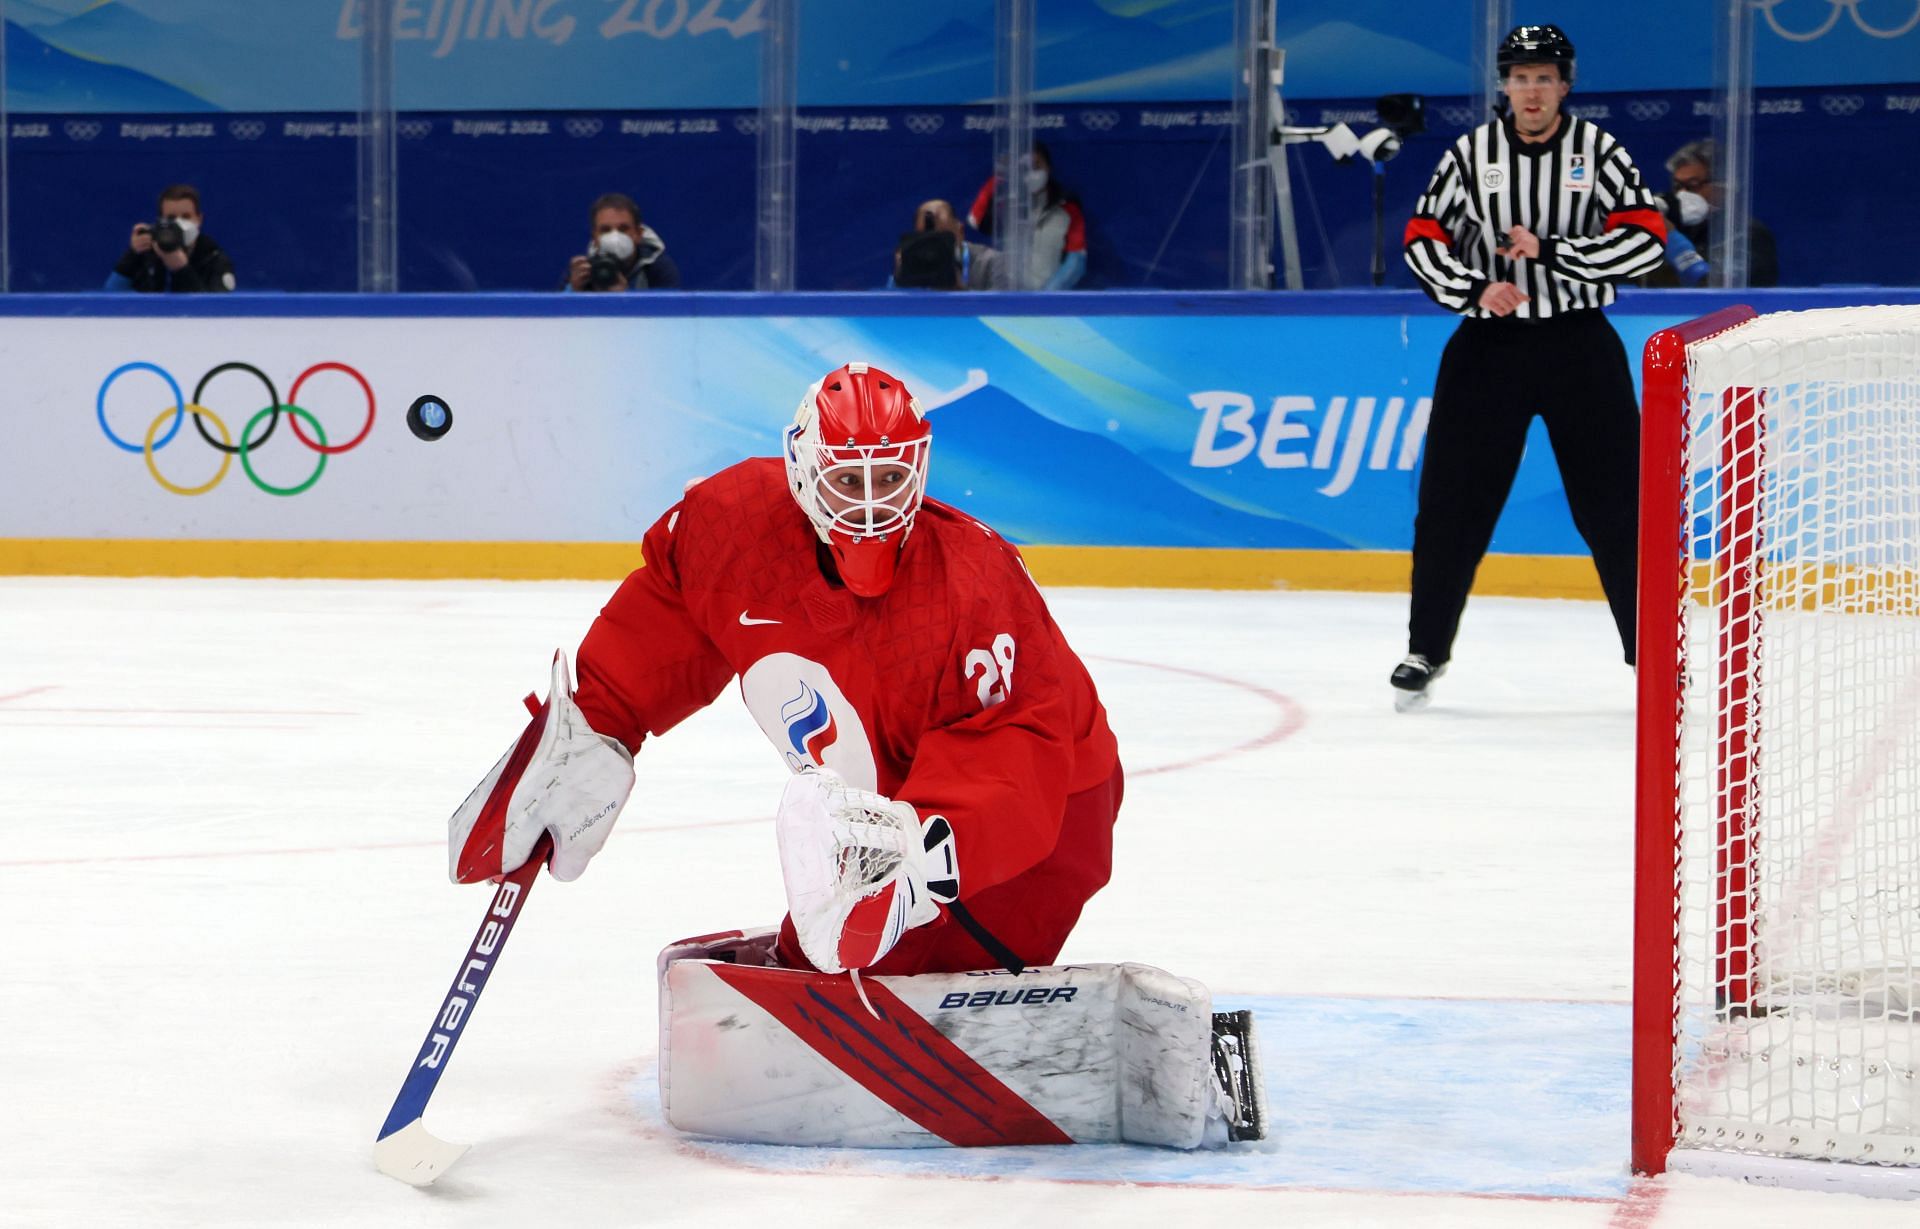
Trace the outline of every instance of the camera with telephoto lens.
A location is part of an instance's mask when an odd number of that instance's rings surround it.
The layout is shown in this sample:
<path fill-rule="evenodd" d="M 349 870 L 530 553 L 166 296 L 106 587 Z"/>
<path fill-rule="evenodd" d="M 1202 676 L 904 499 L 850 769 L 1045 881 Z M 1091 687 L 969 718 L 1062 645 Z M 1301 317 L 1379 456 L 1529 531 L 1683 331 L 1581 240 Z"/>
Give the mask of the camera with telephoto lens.
<path fill-rule="evenodd" d="M 185 248 L 185 238 L 183 230 L 177 220 L 169 218 L 160 218 L 148 228 L 154 247 L 160 252 L 173 252 Z"/>
<path fill-rule="evenodd" d="M 594 251 L 589 254 L 588 290 L 603 291 L 611 289 L 624 277 L 625 271 L 623 260 L 609 253 Z"/>

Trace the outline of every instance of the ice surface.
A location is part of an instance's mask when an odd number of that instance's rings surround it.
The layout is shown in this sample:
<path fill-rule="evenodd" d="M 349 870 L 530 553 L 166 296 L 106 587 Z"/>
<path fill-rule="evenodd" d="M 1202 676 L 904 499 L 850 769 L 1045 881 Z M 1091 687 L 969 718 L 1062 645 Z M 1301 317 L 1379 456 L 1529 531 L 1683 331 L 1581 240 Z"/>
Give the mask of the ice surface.
<path fill-rule="evenodd" d="M 682 1138 L 661 1123 L 654 1080 L 654 953 L 671 939 L 776 919 L 782 902 L 770 817 L 785 771 L 732 696 L 642 751 L 638 790 L 605 852 L 577 884 L 540 883 L 426 1116 L 433 1132 L 474 1150 L 433 1189 L 411 1190 L 373 1171 L 372 1140 L 485 906 L 487 890 L 446 883 L 444 819 L 523 724 L 518 696 L 543 686 L 550 651 L 573 646 L 612 586 L 600 584 L 0 580 L 0 1171 L 0 1225 L 845 1225 L 861 1223 L 1651 1226 L 1889 1224 L 1920 1218 L 1911 1207 L 1684 1178 L 1632 1184 L 1626 1174 L 1632 688 L 1599 604 L 1477 599 L 1430 711 L 1395 715 L 1385 676 L 1404 651 L 1402 596 L 1055 590 L 1054 611 L 1100 682 L 1130 769 L 1112 886 L 1093 901 L 1063 960 L 1143 960 L 1208 982 L 1225 1004 L 1257 1010 L 1278 1139 L 1219 1154 L 1124 1148 L 883 1153 L 745 1147 Z"/>

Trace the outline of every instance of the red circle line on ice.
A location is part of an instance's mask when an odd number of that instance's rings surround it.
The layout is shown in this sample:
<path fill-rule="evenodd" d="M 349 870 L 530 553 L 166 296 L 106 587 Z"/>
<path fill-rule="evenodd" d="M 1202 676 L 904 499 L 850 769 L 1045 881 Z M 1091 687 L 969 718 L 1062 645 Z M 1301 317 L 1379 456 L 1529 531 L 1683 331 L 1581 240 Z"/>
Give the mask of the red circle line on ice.
<path fill-rule="evenodd" d="M 22 723 L 3 719 L 23 715 L 37 728 L 103 729 L 207 729 L 307 731 L 314 727 L 296 719 L 361 717 L 359 711 L 261 708 L 181 709 L 17 706 L 10 703 L 55 689 L 52 684 L 0 695 L 0 727 Z M 1183 675 L 1240 691 L 1267 702 L 1275 710 L 1266 727 L 1230 746 L 1212 748 L 1180 760 L 1151 764 L 1128 770 L 1128 780 L 1188 770 L 1273 746 L 1299 733 L 1307 725 L 1308 711 L 1298 700 L 1263 685 L 1233 675 L 1147 660 L 1089 654 L 1087 660 Z M 323 855 L 444 848 L 442 841 L 406 840 L 352 844 L 187 850 L 115 855 L 89 854 L 19 859 L 0 856 L 0 869 L 60 866 Z M 614 832 L 613 839 L 771 824 L 772 814 L 764 812 L 748 815 L 629 826 Z M 212 725 L 198 719 L 207 717 L 240 718 L 234 724 Z M 251 718 L 277 718 L 282 723 L 268 724 Z M 183 717 L 193 720 L 191 726 L 179 723 Z"/>
<path fill-rule="evenodd" d="M 349 451 L 366 440 L 376 418 L 376 399 L 368 379 L 353 366 L 332 360 L 313 364 L 296 377 L 283 403 L 269 378 L 253 365 L 233 360 L 213 367 L 198 383 L 192 403 L 181 395 L 179 383 L 162 366 L 142 360 L 120 364 L 103 379 L 96 396 L 96 419 L 110 443 L 124 451 L 142 454 L 150 472 L 162 489 L 181 495 L 201 495 L 215 488 L 225 476 L 231 456 L 240 455 L 243 470 L 256 487 L 269 494 L 292 495 L 308 489 L 321 474 L 318 467 L 306 481 L 290 487 L 277 487 L 262 480 L 254 471 L 249 456 L 268 441 L 283 411 L 288 413 L 293 435 L 310 450 L 319 454 L 322 468 L 327 456 Z M 365 400 L 366 416 L 359 432 L 341 444 L 330 445 L 313 412 L 297 403 L 306 380 L 324 372 L 338 372 L 357 382 Z M 171 396 L 139 443 L 121 438 L 107 422 L 107 393 L 122 376 L 139 371 L 149 372 L 163 380 Z M 263 418 L 267 429 L 253 438 L 235 438 L 215 411 L 197 402 L 214 377 L 232 369 L 255 375 L 269 392 L 270 403 L 253 414 L 246 425 L 248 431 Z M 183 420 L 191 414 L 202 438 L 219 453 L 225 454 L 213 479 L 196 487 L 183 486 L 161 475 L 154 454 L 173 441 Z M 205 431 L 207 422 L 214 427 L 224 444 Z M 301 425 L 303 417 L 312 427 L 311 433 Z M 159 428 L 171 419 L 163 434 Z"/>

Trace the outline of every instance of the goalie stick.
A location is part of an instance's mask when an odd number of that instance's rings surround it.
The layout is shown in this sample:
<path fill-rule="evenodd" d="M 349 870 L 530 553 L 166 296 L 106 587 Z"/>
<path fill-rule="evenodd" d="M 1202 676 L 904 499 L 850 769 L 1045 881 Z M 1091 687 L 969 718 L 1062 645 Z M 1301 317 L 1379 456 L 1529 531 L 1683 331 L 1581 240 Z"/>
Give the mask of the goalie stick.
<path fill-rule="evenodd" d="M 525 863 L 501 879 L 481 925 L 377 1137 L 373 1159 L 380 1172 L 416 1187 L 431 1184 L 468 1150 L 468 1145 L 448 1143 L 427 1132 L 421 1118 L 539 872 L 552 850 L 552 837 L 544 833 Z"/>

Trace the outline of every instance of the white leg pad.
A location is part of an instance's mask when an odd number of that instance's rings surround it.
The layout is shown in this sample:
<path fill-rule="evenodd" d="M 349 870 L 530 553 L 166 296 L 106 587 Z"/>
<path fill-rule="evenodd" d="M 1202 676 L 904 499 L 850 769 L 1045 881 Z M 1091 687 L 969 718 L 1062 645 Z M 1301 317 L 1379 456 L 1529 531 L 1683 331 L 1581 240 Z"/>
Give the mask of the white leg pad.
<path fill-rule="evenodd" d="M 1217 1102 L 1211 1091 L 1211 997 L 1205 986 L 1146 965 L 1063 965 L 1023 971 L 860 978 L 770 967 L 772 933 L 731 933 L 675 944 L 660 954 L 660 1082 L 663 1108 L 671 1125 L 690 1133 L 750 1142 L 869 1147 L 911 1147 L 1126 1141 L 1184 1148 L 1199 1146 Z"/>
<path fill-rule="evenodd" d="M 1121 1079 L 1117 1090 L 1121 1117 L 1121 1140 L 1183 1148 L 1199 1147 L 1213 1099 L 1211 1095 L 1212 1004 L 1209 990 L 1201 983 L 1147 965 L 1131 963 L 1115 966 L 1122 976 L 1116 1006 Z"/>

